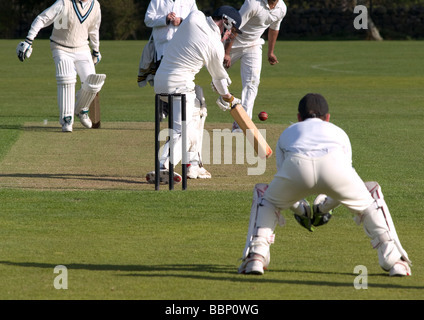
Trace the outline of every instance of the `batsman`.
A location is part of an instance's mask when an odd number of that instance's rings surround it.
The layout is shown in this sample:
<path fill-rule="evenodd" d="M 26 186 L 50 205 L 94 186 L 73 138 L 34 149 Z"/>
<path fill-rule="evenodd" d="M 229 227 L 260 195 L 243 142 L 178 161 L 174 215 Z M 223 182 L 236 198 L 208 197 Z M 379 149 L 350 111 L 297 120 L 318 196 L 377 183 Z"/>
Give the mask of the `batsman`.
<path fill-rule="evenodd" d="M 41 29 L 53 24 L 53 29 L 50 39 L 50 45 L 56 69 L 57 95 L 59 111 L 59 120 L 63 132 L 73 132 L 74 116 L 78 117 L 82 125 L 86 128 L 92 128 L 92 122 L 89 116 L 89 108 L 96 95 L 101 89 L 107 76 L 103 74 L 96 74 L 95 67 L 101 60 L 99 36 L 99 30 L 101 22 L 101 11 L 99 2 L 95 0 L 57 0 L 53 5 L 39 14 L 33 22 L 25 40 L 20 42 L 16 50 L 19 60 L 23 62 L 31 56 L 33 49 L 33 42 Z M 75 95 L 75 88 L 77 80 L 77 74 L 81 79 L 81 88 Z"/>
<path fill-rule="evenodd" d="M 270 261 L 270 246 L 274 241 L 276 224 L 284 225 L 285 221 L 280 212 L 291 208 L 297 221 L 309 231 L 328 222 L 332 215 L 332 210 L 341 204 L 348 208 L 355 216 L 356 224 L 362 224 L 366 235 L 370 238 L 372 247 L 376 250 L 380 266 L 392 276 L 411 276 L 410 261 L 400 242 L 390 213 L 380 186 L 377 182 L 363 182 L 352 166 L 352 150 L 348 136 L 342 129 L 329 122 L 330 116 L 327 103 L 323 95 L 310 93 L 301 99 L 298 108 L 298 122 L 288 127 L 279 138 L 276 149 L 277 172 L 270 184 L 257 184 L 254 189 L 254 195 L 242 265 L 239 268 L 239 273 L 252 274 L 263 274 Z M 311 207 L 304 198 L 314 194 L 318 194 Z"/>
<path fill-rule="evenodd" d="M 201 155 L 201 146 L 204 121 L 206 117 L 206 111 L 202 89 L 194 84 L 195 77 L 204 66 L 211 76 L 214 85 L 219 95 L 217 104 L 223 111 L 230 110 L 232 106 L 240 103 L 240 99 L 235 98 L 229 91 L 228 86 L 232 83 L 223 65 L 224 57 L 224 48 L 221 40 L 224 30 L 230 30 L 236 33 L 240 32 L 238 28 L 241 23 L 241 16 L 235 8 L 228 6 L 220 6 L 212 15 L 207 17 L 204 13 L 198 10 L 192 11 L 179 27 L 173 38 L 170 40 L 154 79 L 154 89 L 156 94 L 169 94 L 180 93 L 186 95 L 187 138 L 187 162 L 187 177 L 191 179 L 211 179 L 211 174 L 202 166 Z M 181 117 L 182 107 L 180 98 L 176 98 L 173 107 L 174 133 L 172 138 L 174 150 L 168 151 L 169 142 L 166 143 L 160 158 L 160 181 L 165 184 L 169 182 L 169 164 L 177 165 L 182 159 L 182 122 Z M 149 183 L 153 183 L 157 174 L 154 170 L 146 174 L 146 179 Z M 174 172 L 173 182 L 180 182 L 182 177 Z"/>

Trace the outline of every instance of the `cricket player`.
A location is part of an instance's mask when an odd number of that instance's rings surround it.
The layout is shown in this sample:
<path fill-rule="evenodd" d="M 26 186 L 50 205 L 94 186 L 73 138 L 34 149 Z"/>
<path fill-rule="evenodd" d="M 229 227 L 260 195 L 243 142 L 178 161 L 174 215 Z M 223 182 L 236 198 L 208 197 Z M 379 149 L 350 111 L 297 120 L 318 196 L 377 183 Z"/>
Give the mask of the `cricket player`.
<path fill-rule="evenodd" d="M 298 111 L 298 123 L 289 126 L 281 135 L 277 143 L 276 152 L 277 172 L 269 185 L 257 184 L 255 188 L 246 244 L 239 272 L 249 274 L 263 274 L 270 261 L 270 245 L 274 240 L 274 230 L 277 224 L 284 225 L 280 210 L 291 209 L 295 214 L 296 221 L 312 232 L 314 226 L 325 224 L 331 217 L 332 210 L 341 204 L 347 207 L 355 216 L 357 224 L 362 223 L 366 234 L 371 240 L 371 244 L 377 251 L 380 266 L 392 276 L 406 276 L 411 274 L 410 261 L 398 238 L 390 213 L 378 183 L 374 182 L 363 182 L 352 166 L 352 150 L 348 136 L 342 129 L 329 122 L 330 116 L 325 98 L 318 94 L 308 94 L 300 100 Z M 311 209 L 309 204 L 304 198 L 314 194 L 318 194 Z"/>
<path fill-rule="evenodd" d="M 168 44 L 176 32 L 183 21 L 191 11 L 198 10 L 195 0 L 151 0 L 147 9 L 144 22 L 145 22 L 146 26 L 152 28 L 152 33 L 155 46 L 157 62 L 161 60 Z"/>
<path fill-rule="evenodd" d="M 242 23 L 240 29 L 243 33 L 231 38 L 226 44 L 226 52 L 224 60 L 225 67 L 228 68 L 239 60 L 242 85 L 242 90 L 241 97 L 242 105 L 251 119 L 252 117 L 253 109 L 259 86 L 262 66 L 262 46 L 265 42 L 261 36 L 268 28 L 268 49 L 267 54 L 269 63 L 272 65 L 278 64 L 278 60 L 274 52 L 274 49 L 279 32 L 281 23 L 287 12 L 287 8 L 283 0 L 245 0 L 239 11 L 242 18 Z M 235 121 L 232 128 L 233 132 L 242 132 Z"/>
<path fill-rule="evenodd" d="M 169 94 L 176 93 L 186 94 L 187 143 L 188 151 L 187 158 L 189 163 L 184 165 L 188 165 L 187 176 L 191 178 L 210 178 L 211 174 L 206 169 L 200 165 L 199 152 L 195 147 L 199 145 L 198 139 L 202 135 L 192 116 L 199 103 L 196 98 L 194 78 L 204 65 L 212 77 L 212 81 L 220 96 L 217 101 L 218 106 L 223 110 L 227 110 L 240 101 L 229 92 L 228 87 L 231 81 L 223 65 L 224 55 L 224 47 L 221 41 L 221 36 L 225 29 L 239 32 L 238 28 L 241 22 L 240 16 L 237 10 L 229 6 L 222 6 L 215 11 L 211 17 L 206 17 L 200 10 L 193 11 L 183 22 L 168 45 L 159 68 L 156 73 L 154 87 L 156 94 L 165 93 Z M 174 101 L 173 115 L 174 123 L 174 134 L 173 139 L 174 151 L 172 155 L 172 162 L 175 166 L 182 160 L 181 117 L 181 99 L 177 97 Z M 164 148 L 164 152 L 160 159 L 160 182 L 168 183 L 169 166 L 170 156 L 167 143 Z M 155 179 L 155 171 L 146 174 L 146 180 L 152 184 Z M 175 173 L 174 182 L 181 182 L 181 176 Z"/>
<path fill-rule="evenodd" d="M 152 28 L 152 32 L 151 37 L 143 50 L 139 65 L 138 78 L 138 85 L 142 88 L 148 83 L 154 87 L 154 77 L 169 42 L 173 37 L 176 32 L 183 21 L 191 11 L 198 10 L 195 0 L 151 0 L 146 12 L 144 21 L 146 26 Z M 165 110 L 165 117 L 168 112 L 166 104 L 164 104 Z"/>
<path fill-rule="evenodd" d="M 95 65 L 100 62 L 101 56 L 99 49 L 99 30 L 101 22 L 101 14 L 100 5 L 97 0 L 57 0 L 53 5 L 42 12 L 33 22 L 25 40 L 18 45 L 17 50 L 18 58 L 22 61 L 30 57 L 32 50 L 32 44 L 41 29 L 54 24 L 53 30 L 50 39 L 50 45 L 56 69 L 57 90 L 59 113 L 59 120 L 63 132 L 72 132 L 75 114 L 85 128 L 92 128 L 92 123 L 88 114 L 90 104 L 101 89 L 107 76 L 103 74 L 96 74 Z M 75 96 L 75 88 L 77 73 L 81 81 L 81 87 Z"/>

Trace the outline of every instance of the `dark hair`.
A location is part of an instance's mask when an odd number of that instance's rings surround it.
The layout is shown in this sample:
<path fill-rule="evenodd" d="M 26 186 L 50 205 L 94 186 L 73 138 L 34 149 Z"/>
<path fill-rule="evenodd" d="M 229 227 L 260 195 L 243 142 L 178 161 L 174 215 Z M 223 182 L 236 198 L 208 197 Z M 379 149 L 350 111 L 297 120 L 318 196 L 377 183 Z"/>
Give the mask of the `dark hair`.
<path fill-rule="evenodd" d="M 310 118 L 319 118 L 323 120 L 328 113 L 329 108 L 327 102 L 323 96 L 319 94 L 315 93 L 309 93 L 301 99 L 299 103 L 298 110 L 300 117 L 304 120 Z"/>

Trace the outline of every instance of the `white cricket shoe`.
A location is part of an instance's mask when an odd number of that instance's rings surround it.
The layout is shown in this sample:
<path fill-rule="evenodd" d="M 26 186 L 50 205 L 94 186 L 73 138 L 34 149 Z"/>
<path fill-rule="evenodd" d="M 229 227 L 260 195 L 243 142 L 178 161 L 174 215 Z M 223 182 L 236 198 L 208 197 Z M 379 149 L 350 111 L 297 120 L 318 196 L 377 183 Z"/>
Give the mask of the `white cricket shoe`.
<path fill-rule="evenodd" d="M 211 174 L 203 167 L 198 166 L 200 165 L 195 165 L 189 164 L 187 168 L 187 177 L 190 179 L 209 179 L 211 178 Z"/>
<path fill-rule="evenodd" d="M 159 178 L 160 185 L 161 184 L 169 184 L 169 170 L 167 169 L 160 169 Z M 146 178 L 147 182 L 151 184 L 154 184 L 155 182 L 155 171 L 150 171 L 152 172 L 147 173 Z M 174 183 L 178 183 L 182 181 L 182 176 L 175 172 L 174 171 L 173 179 Z"/>
<path fill-rule="evenodd" d="M 81 123 L 84 127 L 89 129 L 92 128 L 92 122 L 90 118 L 89 117 L 88 112 L 90 111 L 86 110 L 88 111 L 81 111 L 77 116 L 79 119 Z"/>
<path fill-rule="evenodd" d="M 409 265 L 406 261 L 400 260 L 399 261 L 395 263 L 393 267 L 391 268 L 389 272 L 389 276 L 410 276 L 412 273 Z"/>
<path fill-rule="evenodd" d="M 244 259 L 238 270 L 239 275 L 240 274 L 248 274 L 259 275 L 263 275 L 264 273 L 266 262 L 264 257 L 258 254 L 251 253 L 246 259 Z"/>
<path fill-rule="evenodd" d="M 66 123 L 62 125 L 62 132 L 72 132 L 73 129 L 72 124 L 68 123 Z"/>

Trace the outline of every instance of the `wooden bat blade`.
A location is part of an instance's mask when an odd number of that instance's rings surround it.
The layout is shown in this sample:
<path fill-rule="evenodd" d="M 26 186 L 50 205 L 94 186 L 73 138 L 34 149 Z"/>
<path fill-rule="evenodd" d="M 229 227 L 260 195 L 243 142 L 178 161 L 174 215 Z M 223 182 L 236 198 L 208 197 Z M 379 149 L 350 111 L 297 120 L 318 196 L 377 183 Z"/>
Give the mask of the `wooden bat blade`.
<path fill-rule="evenodd" d="M 92 128 L 97 129 L 95 128 L 100 128 L 101 124 L 100 109 L 100 104 L 99 93 L 97 93 L 94 99 L 89 108 L 89 115 L 92 122 Z"/>
<path fill-rule="evenodd" d="M 269 158 L 272 154 L 272 150 L 256 126 L 250 118 L 240 103 L 231 108 L 230 113 L 233 118 L 237 123 L 253 146 L 257 154 L 262 158 Z"/>

